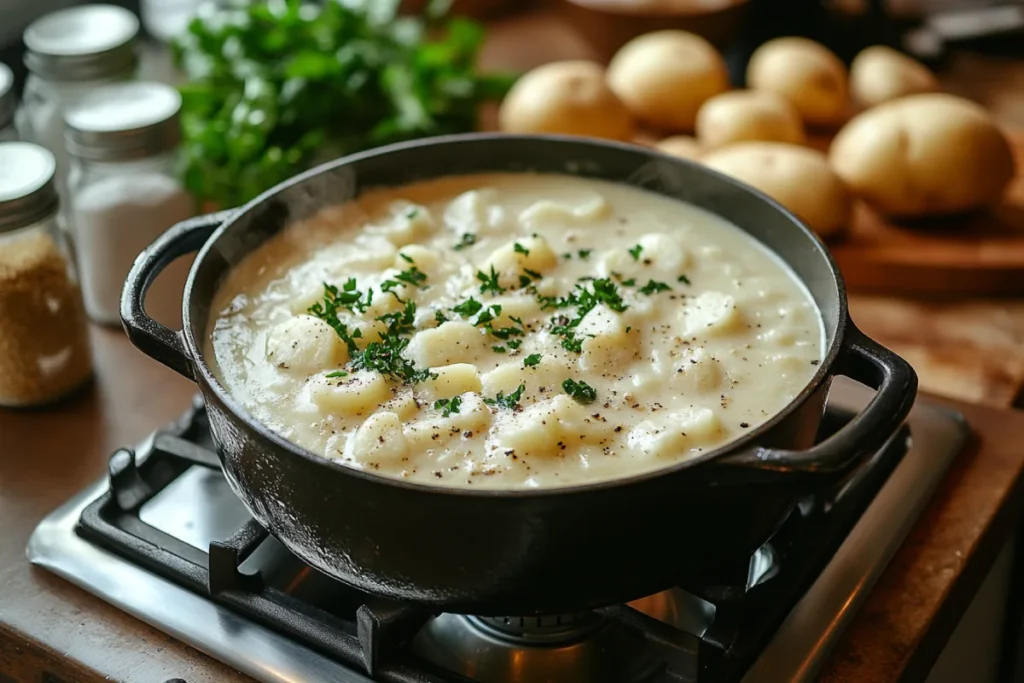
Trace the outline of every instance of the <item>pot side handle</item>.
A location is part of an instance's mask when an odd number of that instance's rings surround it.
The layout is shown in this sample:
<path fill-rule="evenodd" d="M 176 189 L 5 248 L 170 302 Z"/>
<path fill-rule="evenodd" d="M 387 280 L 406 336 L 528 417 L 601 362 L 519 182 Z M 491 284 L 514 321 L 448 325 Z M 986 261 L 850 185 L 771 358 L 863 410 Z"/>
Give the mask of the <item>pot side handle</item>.
<path fill-rule="evenodd" d="M 877 390 L 876 395 L 862 411 L 832 436 L 804 451 L 761 448 L 724 458 L 722 464 L 744 466 L 769 471 L 837 475 L 845 473 L 865 457 L 877 452 L 900 427 L 909 413 L 916 396 L 917 375 L 909 363 L 865 335 L 849 321 L 843 348 L 836 362 L 836 372 Z"/>
<path fill-rule="evenodd" d="M 224 211 L 188 219 L 175 225 L 166 231 L 137 257 L 127 277 L 121 296 L 120 311 L 123 326 L 129 339 L 139 350 L 191 380 L 195 379 L 192 361 L 188 353 L 182 331 L 173 331 L 150 317 L 144 310 L 144 302 L 147 291 L 160 272 L 173 261 L 189 253 L 198 251 L 214 232 L 234 212 Z"/>

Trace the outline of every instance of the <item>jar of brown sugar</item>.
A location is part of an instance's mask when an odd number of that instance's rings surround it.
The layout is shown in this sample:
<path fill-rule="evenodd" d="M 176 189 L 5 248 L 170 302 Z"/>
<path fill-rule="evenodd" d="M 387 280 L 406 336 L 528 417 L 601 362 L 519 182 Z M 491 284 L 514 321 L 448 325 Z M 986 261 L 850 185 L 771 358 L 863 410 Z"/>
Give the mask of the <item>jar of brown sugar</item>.
<path fill-rule="evenodd" d="M 57 195 L 54 184 L 55 162 L 52 154 L 40 146 L 21 142 L 0 143 L 0 406 L 28 406 L 44 404 L 65 396 L 83 384 L 92 373 L 87 325 L 76 274 L 60 226 Z"/>

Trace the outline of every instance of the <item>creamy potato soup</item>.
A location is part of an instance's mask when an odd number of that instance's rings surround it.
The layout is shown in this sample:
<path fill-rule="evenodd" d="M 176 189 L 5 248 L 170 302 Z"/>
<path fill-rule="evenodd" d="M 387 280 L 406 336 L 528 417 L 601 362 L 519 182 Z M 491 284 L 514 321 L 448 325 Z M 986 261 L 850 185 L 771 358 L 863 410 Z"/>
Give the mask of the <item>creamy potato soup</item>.
<path fill-rule="evenodd" d="M 807 384 L 823 354 L 823 328 L 812 298 L 773 254 L 734 226 L 697 207 L 631 187 L 561 175 L 499 174 L 449 178 L 374 192 L 288 228 L 247 257 L 230 274 L 214 302 L 208 352 L 220 381 L 258 419 L 305 449 L 355 468 L 430 485 L 485 488 L 553 487 L 624 477 L 692 458 L 741 436 L 778 412 Z"/>

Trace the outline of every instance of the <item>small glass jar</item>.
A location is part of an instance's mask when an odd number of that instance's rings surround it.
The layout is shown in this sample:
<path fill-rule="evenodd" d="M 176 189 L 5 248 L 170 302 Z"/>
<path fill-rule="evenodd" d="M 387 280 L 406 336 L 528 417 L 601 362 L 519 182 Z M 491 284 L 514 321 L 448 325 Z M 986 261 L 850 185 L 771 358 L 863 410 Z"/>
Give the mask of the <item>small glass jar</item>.
<path fill-rule="evenodd" d="M 138 255 L 167 229 L 195 214 L 195 203 L 179 178 L 177 147 L 180 141 L 180 96 L 175 89 L 162 83 L 135 82 L 110 85 L 93 92 L 67 111 L 66 145 L 72 160 L 68 184 L 72 228 L 86 309 L 92 321 L 120 327 L 120 296 L 127 274 Z M 148 291 L 145 306 L 150 316 L 169 326 L 180 327 L 181 296 L 189 264 L 184 258 L 170 265 Z"/>
<path fill-rule="evenodd" d="M 14 88 L 14 77 L 11 69 L 4 64 L 0 62 L 0 143 L 17 140 L 18 136 L 14 127 L 14 116 L 17 105 L 17 94 Z"/>
<path fill-rule="evenodd" d="M 55 179 L 58 191 L 63 196 L 69 162 L 64 147 L 64 115 L 66 110 L 95 89 L 109 83 L 132 79 L 136 68 L 134 44 L 139 28 L 139 20 L 129 10 L 111 5 L 85 5 L 48 14 L 29 25 L 23 36 L 26 47 L 25 62 L 29 72 L 16 122 L 21 138 L 41 145 L 53 152 L 57 165 Z"/>
<path fill-rule="evenodd" d="M 22 142 L 0 143 L 0 406 L 31 406 L 49 403 L 65 396 L 81 386 L 92 374 L 88 331 L 75 269 L 60 226 L 59 202 L 53 181 L 56 161 L 48 151 L 36 145 Z"/>

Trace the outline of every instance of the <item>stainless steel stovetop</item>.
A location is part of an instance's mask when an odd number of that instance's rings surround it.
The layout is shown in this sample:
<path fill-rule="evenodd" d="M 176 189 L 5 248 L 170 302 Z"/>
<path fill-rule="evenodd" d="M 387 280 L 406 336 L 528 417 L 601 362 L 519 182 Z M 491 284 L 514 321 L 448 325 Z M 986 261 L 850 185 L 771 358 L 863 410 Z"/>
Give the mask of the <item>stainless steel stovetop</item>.
<path fill-rule="evenodd" d="M 152 560 L 163 548 L 130 560 L 83 531 L 81 521 L 108 495 L 108 479 L 96 482 L 42 521 L 31 538 L 27 552 L 29 559 L 150 624 L 264 683 L 407 681 L 530 681 L 625 681 L 708 681 L 697 665 L 697 648 L 702 641 L 714 641 L 719 619 L 714 605 L 678 588 L 598 615 L 573 615 L 551 619 L 485 619 L 455 615 L 425 616 L 407 649 L 413 654 L 442 667 L 423 671 L 404 662 L 388 668 L 375 662 L 381 649 L 365 640 L 402 614 L 402 606 L 353 610 L 351 623 L 324 617 L 337 631 L 338 641 L 357 643 L 351 657 L 330 656 L 337 649 L 310 647 L 321 639 L 288 637 L 289 630 L 234 606 L 249 603 L 232 594 L 240 587 L 224 583 L 207 552 L 227 539 L 253 536 L 251 519 L 215 468 L 191 465 L 168 479 L 168 484 L 140 506 L 121 505 L 134 511 L 125 528 L 150 528 L 174 540 L 184 571 L 176 580 Z M 920 401 L 908 418 L 909 443 L 889 444 L 900 451 L 893 471 L 822 568 L 781 612 L 779 624 L 733 679 L 751 683 L 811 680 L 908 532 L 966 439 L 967 429 L 960 414 Z M 255 552 L 235 558 L 238 578 L 269 573 L 276 540 L 247 538 Z M 857 411 L 871 394 L 850 382 L 837 378 L 829 400 L 829 407 Z M 772 550 L 752 557 L 747 587 L 774 588 Z M 275 595 L 287 594 L 286 605 L 302 592 L 294 588 L 310 578 L 310 569 L 302 567 L 288 575 Z M 640 613 L 670 624 L 673 629 L 651 636 L 649 625 L 630 629 Z M 336 601 L 342 587 L 324 578 L 319 581 L 331 584 L 330 600 L 319 593 L 315 611 Z M 649 642 L 672 640 L 667 648 L 633 648 L 641 631 Z M 678 668 L 649 659 L 658 652 L 668 652 Z M 124 458 L 112 458 L 112 473 L 125 477 Z M 557 668 L 569 661 L 586 663 L 576 674 Z M 137 450 L 141 455 L 153 447 L 153 436 Z M 447 675 L 453 669 L 474 677 Z M 519 667 L 520 674 L 509 674 L 509 667 Z"/>

